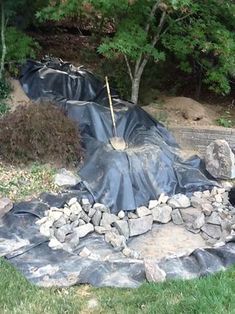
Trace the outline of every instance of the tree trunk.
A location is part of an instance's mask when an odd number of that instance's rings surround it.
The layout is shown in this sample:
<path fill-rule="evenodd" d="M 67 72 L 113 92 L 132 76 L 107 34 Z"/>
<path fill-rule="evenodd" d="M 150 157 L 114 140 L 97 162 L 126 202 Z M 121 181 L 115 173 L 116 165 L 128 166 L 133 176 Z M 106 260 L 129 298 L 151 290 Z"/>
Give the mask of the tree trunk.
<path fill-rule="evenodd" d="M 135 72 L 133 76 L 132 83 L 132 88 L 131 101 L 135 104 L 139 103 L 138 102 L 139 94 L 140 83 L 143 72 L 146 65 L 148 61 L 148 58 L 144 58 L 141 63 L 140 61 L 141 59 L 136 62 Z"/>
<path fill-rule="evenodd" d="M 2 52 L 0 68 L 0 80 L 2 80 L 3 76 L 5 60 L 6 52 L 5 35 L 5 18 L 4 5 L 3 0 L 1 2 L 1 36 Z"/>

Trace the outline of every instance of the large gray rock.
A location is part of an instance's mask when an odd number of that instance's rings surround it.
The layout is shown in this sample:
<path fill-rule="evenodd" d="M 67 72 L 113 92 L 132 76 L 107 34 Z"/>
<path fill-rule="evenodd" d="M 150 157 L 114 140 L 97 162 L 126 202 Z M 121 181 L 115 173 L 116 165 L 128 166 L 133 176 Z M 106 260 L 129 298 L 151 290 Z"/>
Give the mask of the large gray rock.
<path fill-rule="evenodd" d="M 186 208 L 190 206 L 191 205 L 190 200 L 186 195 L 180 193 L 178 194 L 177 194 L 170 198 L 167 203 L 168 203 L 168 205 L 174 209 L 175 208 Z"/>
<path fill-rule="evenodd" d="M 180 209 L 180 212 L 184 222 L 186 223 L 190 223 L 193 224 L 196 219 L 200 216 L 202 211 L 198 208 L 191 207 L 187 208 Z"/>
<path fill-rule="evenodd" d="M 220 238 L 222 233 L 221 234 L 221 230 L 220 226 L 210 224 L 206 224 L 200 229 L 210 237 L 215 239 L 219 239 Z"/>
<path fill-rule="evenodd" d="M 101 222 L 100 223 L 101 226 L 105 226 L 110 225 L 119 219 L 118 218 L 116 215 L 112 214 L 111 214 L 104 212 L 102 218 Z"/>
<path fill-rule="evenodd" d="M 140 206 L 142 207 L 138 207 L 136 210 L 136 213 L 138 216 L 140 218 L 144 216 L 150 215 L 151 214 L 151 210 L 144 206 Z"/>
<path fill-rule="evenodd" d="M 99 226 L 101 219 L 102 215 L 101 211 L 97 209 L 91 220 L 93 225 L 95 226 Z"/>
<path fill-rule="evenodd" d="M 207 223 L 213 224 L 216 225 L 220 225 L 222 220 L 221 219 L 219 213 L 216 212 L 212 212 L 211 217 L 210 215 L 207 219 Z"/>
<path fill-rule="evenodd" d="M 7 198 L 1 198 L 0 201 L 0 218 L 4 216 L 7 213 L 13 208 L 13 204 L 11 200 Z"/>
<path fill-rule="evenodd" d="M 213 142 L 207 147 L 205 155 L 205 162 L 207 171 L 211 174 L 214 178 L 229 179 L 235 178 L 235 157 L 227 142 L 224 140 L 216 140 Z"/>
<path fill-rule="evenodd" d="M 172 211 L 171 216 L 173 223 L 177 225 L 180 225 L 184 223 L 180 212 L 179 209 L 176 209 Z"/>
<path fill-rule="evenodd" d="M 116 220 L 118 221 L 114 222 L 114 227 L 116 227 L 118 231 L 121 235 L 125 236 L 126 239 L 130 238 L 129 237 L 129 226 L 127 221 L 123 220 Z"/>
<path fill-rule="evenodd" d="M 168 223 L 171 219 L 172 208 L 170 206 L 166 205 L 159 205 L 152 210 L 153 220 L 157 222 L 164 223 Z"/>
<path fill-rule="evenodd" d="M 151 230 L 153 221 L 153 219 L 152 215 L 148 215 L 141 218 L 131 219 L 129 219 L 128 224 L 129 222 L 130 237 L 133 236 L 139 235 L 145 233 L 150 230 Z"/>
<path fill-rule="evenodd" d="M 200 229 L 205 223 L 205 217 L 203 213 L 201 213 L 195 220 L 193 223 L 193 225 L 192 225 L 194 229 Z"/>
<path fill-rule="evenodd" d="M 73 186 L 80 182 L 82 180 L 79 177 L 75 176 L 72 172 L 67 170 L 64 168 L 63 168 L 55 175 L 54 179 L 54 183 L 60 187 Z"/>
<path fill-rule="evenodd" d="M 90 223 L 74 228 L 74 232 L 76 232 L 78 237 L 81 238 L 85 237 L 88 234 L 94 231 L 94 226 Z"/>

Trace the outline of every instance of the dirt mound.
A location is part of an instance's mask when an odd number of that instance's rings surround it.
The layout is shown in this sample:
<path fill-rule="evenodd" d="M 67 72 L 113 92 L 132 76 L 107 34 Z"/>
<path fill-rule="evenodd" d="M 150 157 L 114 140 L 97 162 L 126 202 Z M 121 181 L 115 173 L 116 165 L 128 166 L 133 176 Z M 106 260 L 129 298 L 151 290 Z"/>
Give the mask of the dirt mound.
<path fill-rule="evenodd" d="M 170 125 L 180 125 L 178 124 L 187 125 L 215 125 L 215 122 L 219 115 L 219 108 L 215 105 L 206 104 L 202 104 L 190 98 L 184 97 L 170 97 L 164 96 L 158 101 L 148 106 L 143 107 L 146 111 L 152 115 L 158 120 L 165 122 Z"/>

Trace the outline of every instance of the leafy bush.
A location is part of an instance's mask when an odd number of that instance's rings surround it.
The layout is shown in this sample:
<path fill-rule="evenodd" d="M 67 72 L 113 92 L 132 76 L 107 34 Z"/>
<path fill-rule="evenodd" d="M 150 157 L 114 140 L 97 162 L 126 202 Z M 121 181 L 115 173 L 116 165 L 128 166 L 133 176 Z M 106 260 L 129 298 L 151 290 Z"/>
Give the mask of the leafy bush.
<path fill-rule="evenodd" d="M 61 165 L 66 165 L 80 161 L 82 157 L 82 149 L 80 143 L 80 136 L 73 122 L 68 119 L 61 111 L 50 104 L 44 104 L 46 103 L 40 105 L 32 104 L 22 107 L 18 107 L 14 112 L 9 113 L 0 119 L 0 154 L 3 159 L 7 161 L 18 163 L 24 162 L 25 163 L 34 161 L 47 162 L 55 162 Z"/>
<path fill-rule="evenodd" d="M 219 118 L 217 120 L 218 125 L 221 126 L 228 128 L 234 127 L 235 125 L 235 120 L 233 120 L 231 116 L 230 111 L 225 111 L 225 113 Z"/>
<path fill-rule="evenodd" d="M 0 80 L 0 100 L 4 100 L 7 99 L 10 93 L 11 89 L 10 85 L 5 79 L 1 79 L 3 80 Z"/>
<path fill-rule="evenodd" d="M 5 62 L 8 66 L 8 69 L 11 74 L 15 75 L 19 74 L 18 73 L 17 65 L 21 64 L 28 58 L 36 58 L 36 53 L 39 49 L 39 46 L 37 42 L 30 37 L 14 27 L 8 27 L 6 30 L 6 42 L 7 50 Z"/>

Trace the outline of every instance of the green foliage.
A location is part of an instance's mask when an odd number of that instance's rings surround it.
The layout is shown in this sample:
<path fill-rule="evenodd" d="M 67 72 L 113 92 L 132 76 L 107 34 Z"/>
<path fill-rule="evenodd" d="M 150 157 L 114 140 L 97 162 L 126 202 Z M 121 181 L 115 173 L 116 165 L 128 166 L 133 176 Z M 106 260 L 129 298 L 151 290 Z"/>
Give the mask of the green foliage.
<path fill-rule="evenodd" d="M 235 126 L 235 120 L 232 119 L 231 114 L 229 110 L 228 110 L 219 118 L 218 118 L 216 122 L 217 122 L 219 126 L 224 126 L 222 127 L 230 128 Z"/>
<path fill-rule="evenodd" d="M 4 100 L 8 98 L 11 91 L 11 89 L 10 84 L 5 80 L 7 79 L 4 79 L 0 80 L 0 100 Z"/>
<path fill-rule="evenodd" d="M 59 20 L 68 16 L 81 14 L 94 20 L 98 17 L 103 19 L 104 23 L 111 23 L 116 31 L 113 37 L 103 36 L 101 44 L 98 49 L 100 53 L 113 60 L 118 60 L 124 56 L 128 59 L 133 73 L 136 67 L 136 61 L 141 58 L 152 59 L 156 62 L 165 61 L 170 56 L 174 56 L 181 70 L 190 73 L 200 70 L 198 75 L 202 76 L 203 81 L 213 91 L 224 95 L 230 92 L 230 85 L 231 69 L 235 69 L 235 35 L 234 31 L 235 19 L 235 4 L 230 0 L 223 1 L 219 0 L 172 0 L 160 1 L 154 13 L 150 14 L 157 0 L 146 0 L 79 0 L 63 1 L 59 0 L 36 14 L 40 20 L 46 19 Z M 160 28 L 161 17 L 165 14 L 164 22 Z"/>
<path fill-rule="evenodd" d="M 6 56 L 5 63 L 8 64 L 8 68 L 9 72 L 15 75 L 17 75 L 17 66 L 18 64 L 22 64 L 27 58 L 34 58 L 36 57 L 36 53 L 39 49 L 39 46 L 35 40 L 34 40 L 30 37 L 14 27 L 8 27 L 6 30 L 6 41 L 7 51 Z"/>

